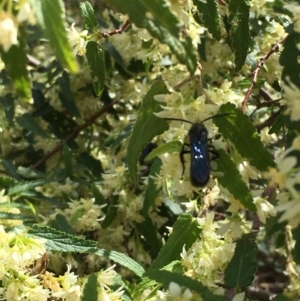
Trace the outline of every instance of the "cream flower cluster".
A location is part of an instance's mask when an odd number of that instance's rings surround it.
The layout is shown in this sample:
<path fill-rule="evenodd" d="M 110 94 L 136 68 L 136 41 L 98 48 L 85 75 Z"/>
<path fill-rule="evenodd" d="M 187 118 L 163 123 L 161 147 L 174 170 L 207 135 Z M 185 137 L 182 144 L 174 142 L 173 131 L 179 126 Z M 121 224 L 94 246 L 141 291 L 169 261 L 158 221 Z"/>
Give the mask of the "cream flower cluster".
<path fill-rule="evenodd" d="M 0 6 L 0 45 L 6 53 L 13 45 L 18 45 L 18 37 L 17 39 L 18 31 L 18 26 L 22 23 L 27 21 L 33 24 L 35 22 L 32 9 L 28 0 L 19 0 L 15 1 L 11 0 L 7 0 L 7 7 L 7 11 L 3 10 Z M 18 12 L 16 16 L 12 13 L 14 7 Z"/>

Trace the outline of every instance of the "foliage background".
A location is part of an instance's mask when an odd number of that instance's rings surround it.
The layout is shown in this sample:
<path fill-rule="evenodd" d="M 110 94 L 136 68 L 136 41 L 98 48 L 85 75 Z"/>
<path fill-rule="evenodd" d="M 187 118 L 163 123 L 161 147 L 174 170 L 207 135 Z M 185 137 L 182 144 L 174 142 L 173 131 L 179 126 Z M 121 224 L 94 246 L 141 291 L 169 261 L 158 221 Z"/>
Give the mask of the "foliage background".
<path fill-rule="evenodd" d="M 0 4 L 0 91 L 1 187 L 0 212 L 1 219 L 0 294 L 4 300 L 297 300 L 300 296 L 299 286 L 300 238 L 299 167 L 300 5 L 291 1 L 228 0 L 224 1 L 170 0 L 153 1 L 137 0 L 118 1 L 2 0 Z M 205 121 L 205 126 L 219 155 L 218 160 L 211 160 L 211 175 L 206 187 L 194 187 L 190 181 L 190 156 L 185 156 L 186 169 L 184 175 L 179 154 L 184 143 L 188 143 L 190 124 L 163 118 L 180 118 L 196 124 L 215 114 L 231 114 Z"/>

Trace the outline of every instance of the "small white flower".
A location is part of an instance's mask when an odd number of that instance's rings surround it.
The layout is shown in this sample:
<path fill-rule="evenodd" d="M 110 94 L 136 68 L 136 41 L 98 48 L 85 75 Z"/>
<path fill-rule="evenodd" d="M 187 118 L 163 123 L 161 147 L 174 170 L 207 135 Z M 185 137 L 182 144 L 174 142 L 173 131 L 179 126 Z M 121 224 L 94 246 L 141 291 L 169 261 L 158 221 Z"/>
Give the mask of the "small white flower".
<path fill-rule="evenodd" d="M 81 56 L 85 54 L 86 50 L 86 44 L 87 42 L 84 37 L 86 37 L 89 31 L 85 30 L 80 33 L 75 29 L 75 24 L 74 22 L 69 30 L 68 28 L 69 34 L 69 39 L 70 43 L 73 48 L 73 51 L 74 55 L 79 55 Z"/>
<path fill-rule="evenodd" d="M 284 97 L 283 101 L 287 106 L 286 114 L 290 114 L 291 121 L 295 121 L 300 120 L 300 104 L 299 99 L 300 89 L 288 78 L 286 78 L 287 82 L 287 84 L 286 85 L 283 81 L 283 87 L 284 93 L 283 95 Z"/>
<path fill-rule="evenodd" d="M 3 48 L 6 53 L 9 49 L 10 49 L 12 45 L 16 45 L 18 44 L 17 35 L 17 28 L 13 20 L 8 14 L 2 13 L 2 15 L 0 18 L 0 33 L 1 31 L 0 38 L 0 44 Z"/>

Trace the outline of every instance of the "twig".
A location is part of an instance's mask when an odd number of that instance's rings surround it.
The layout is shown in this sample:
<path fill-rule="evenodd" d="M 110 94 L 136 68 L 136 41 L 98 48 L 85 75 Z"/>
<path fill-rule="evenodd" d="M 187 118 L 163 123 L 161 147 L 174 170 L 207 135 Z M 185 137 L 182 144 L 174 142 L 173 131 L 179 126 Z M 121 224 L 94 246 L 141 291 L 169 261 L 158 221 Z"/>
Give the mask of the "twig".
<path fill-rule="evenodd" d="M 81 131 L 89 126 L 98 118 L 117 102 L 117 100 L 114 100 L 93 115 L 84 123 L 82 125 L 78 126 L 63 140 L 37 162 L 31 166 L 32 170 L 37 168 L 56 153 L 62 149 L 64 142 L 68 142 L 76 137 Z"/>
<path fill-rule="evenodd" d="M 255 126 L 258 132 L 259 132 L 264 128 L 269 126 L 273 124 L 277 117 L 281 114 L 281 110 L 279 110 L 272 115 L 266 120 L 262 123 L 256 126 Z"/>
<path fill-rule="evenodd" d="M 123 25 L 118 29 L 113 30 L 105 33 L 102 33 L 102 35 L 104 38 L 108 38 L 106 37 L 110 36 L 118 34 L 122 34 L 130 24 L 130 22 L 128 18 Z"/>
<path fill-rule="evenodd" d="M 258 74 L 264 63 L 272 54 L 278 50 L 280 45 L 283 44 L 287 37 L 286 35 L 286 37 L 279 41 L 270 49 L 268 53 L 261 58 L 255 69 L 253 73 L 253 78 L 250 86 L 242 103 L 242 111 L 244 111 L 246 107 L 248 101 L 253 88 L 257 81 L 257 78 Z"/>

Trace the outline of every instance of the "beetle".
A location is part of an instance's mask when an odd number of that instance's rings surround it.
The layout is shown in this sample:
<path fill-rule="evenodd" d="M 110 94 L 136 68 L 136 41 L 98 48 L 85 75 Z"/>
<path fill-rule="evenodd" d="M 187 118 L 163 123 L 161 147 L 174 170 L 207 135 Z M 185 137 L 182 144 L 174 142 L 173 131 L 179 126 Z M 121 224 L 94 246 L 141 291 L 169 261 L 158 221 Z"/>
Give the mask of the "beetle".
<path fill-rule="evenodd" d="M 200 122 L 196 123 L 191 122 L 187 120 L 178 118 L 164 118 L 165 120 L 169 120 L 180 121 L 188 123 L 192 125 L 188 133 L 190 144 L 186 143 L 183 144 L 180 154 L 180 160 L 183 167 L 182 176 L 183 177 L 185 170 L 184 154 L 190 154 L 191 156 L 190 178 L 192 185 L 197 187 L 201 187 L 206 185 L 209 179 L 211 167 L 210 166 L 210 161 L 209 152 L 213 154 L 212 160 L 214 160 L 219 156 L 214 147 L 215 146 L 208 144 L 212 141 L 208 137 L 208 132 L 206 128 L 203 123 L 204 122 L 213 118 L 225 116 L 232 114 L 230 112 L 225 114 L 215 115 L 205 119 Z M 186 151 L 185 146 L 191 147 Z"/>

